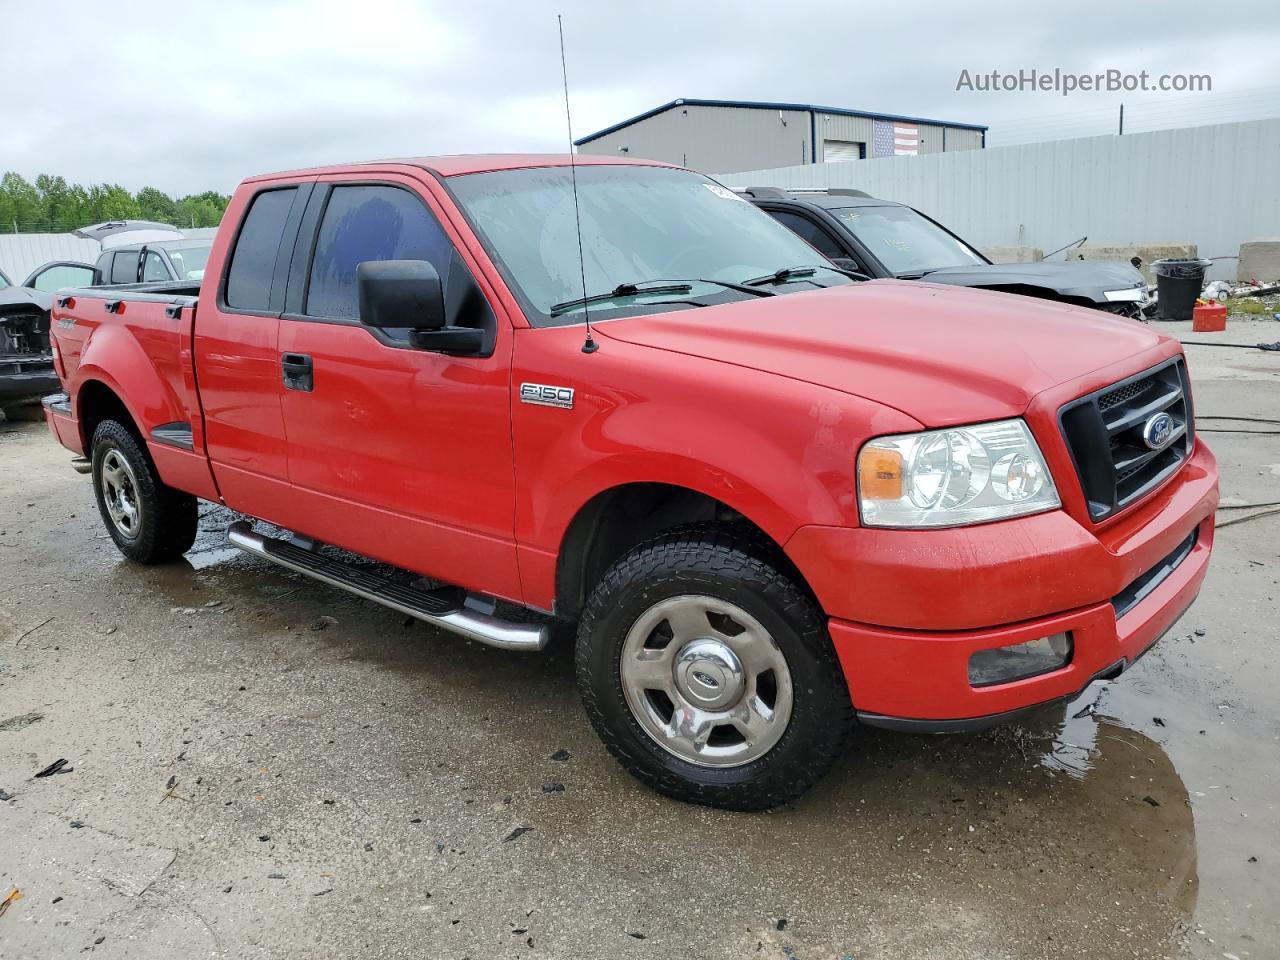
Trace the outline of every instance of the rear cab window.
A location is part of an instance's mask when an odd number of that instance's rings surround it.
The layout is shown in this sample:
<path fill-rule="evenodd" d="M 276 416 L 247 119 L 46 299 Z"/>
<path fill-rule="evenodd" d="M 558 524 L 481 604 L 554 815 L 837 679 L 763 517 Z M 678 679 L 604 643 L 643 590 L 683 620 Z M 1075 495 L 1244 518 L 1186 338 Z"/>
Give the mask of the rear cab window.
<path fill-rule="evenodd" d="M 116 251 L 111 269 L 110 282 L 114 284 L 130 284 L 138 282 L 139 250 L 129 250 L 127 251 Z"/>
<path fill-rule="evenodd" d="M 283 297 L 283 290 L 273 291 L 273 280 L 276 274 L 276 260 L 284 235 L 286 223 L 298 191 L 296 186 L 263 191 L 255 196 L 241 226 L 230 260 L 224 295 L 226 308 L 263 314 L 278 309 Z"/>

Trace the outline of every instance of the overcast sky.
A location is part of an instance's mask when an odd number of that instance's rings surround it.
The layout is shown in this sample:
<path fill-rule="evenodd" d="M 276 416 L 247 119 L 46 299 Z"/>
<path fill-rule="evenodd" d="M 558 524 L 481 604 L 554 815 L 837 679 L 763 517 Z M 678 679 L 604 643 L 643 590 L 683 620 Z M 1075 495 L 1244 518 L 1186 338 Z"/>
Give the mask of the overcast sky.
<path fill-rule="evenodd" d="M 1280 15 L 1275 0 L 1206 6 L 1202 0 L 1164 0 L 1159 5 L 1079 2 L 992 4 L 874 2 L 650 3 L 379 0 L 144 2 L 0 2 L 0 171 L 61 174 L 71 181 L 119 183 L 132 190 L 151 184 L 171 193 L 230 190 L 246 175 L 329 162 L 439 153 L 564 150 L 565 132 L 555 14 L 565 14 L 575 135 L 581 136 L 677 97 L 798 101 L 992 125 L 991 143 L 1110 132 L 1115 104 L 1124 99 L 1134 129 L 1280 114 Z M 1107 69 L 1212 75 L 1214 92 L 1195 96 L 956 92 L 959 74 L 1034 68 L 1089 73 Z"/>

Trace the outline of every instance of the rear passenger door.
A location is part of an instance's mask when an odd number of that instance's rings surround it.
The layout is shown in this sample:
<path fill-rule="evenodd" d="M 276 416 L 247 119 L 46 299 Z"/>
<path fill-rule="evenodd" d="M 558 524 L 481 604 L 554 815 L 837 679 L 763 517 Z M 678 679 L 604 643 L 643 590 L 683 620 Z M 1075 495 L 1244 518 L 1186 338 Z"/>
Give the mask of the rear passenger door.
<path fill-rule="evenodd" d="M 514 476 L 509 417 L 510 322 L 494 310 L 438 201 L 422 183 L 400 174 L 356 174 L 318 182 L 299 237 L 280 334 L 281 359 L 293 373 L 282 396 L 290 475 L 300 510 L 306 512 L 308 535 L 466 587 L 519 598 L 514 541 Z M 389 260 L 428 260 L 441 278 L 449 324 L 486 328 L 492 347 L 487 356 L 453 356 L 411 347 L 408 331 L 375 329 L 360 323 L 355 270 L 361 262 Z"/>
<path fill-rule="evenodd" d="M 216 245 L 211 255 L 195 324 L 195 369 L 204 420 L 205 442 L 216 482 L 226 503 L 234 509 L 286 526 L 292 516 L 281 399 L 282 388 L 278 338 L 289 265 L 298 226 L 314 183 L 310 181 L 260 184 L 256 191 L 238 192 L 222 221 L 235 233 L 227 246 Z"/>

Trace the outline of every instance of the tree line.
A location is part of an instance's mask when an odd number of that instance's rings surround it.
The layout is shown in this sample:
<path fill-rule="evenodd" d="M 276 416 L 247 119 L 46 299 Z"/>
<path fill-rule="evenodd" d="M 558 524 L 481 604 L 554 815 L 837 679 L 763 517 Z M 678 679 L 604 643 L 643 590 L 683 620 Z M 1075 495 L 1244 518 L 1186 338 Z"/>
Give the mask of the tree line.
<path fill-rule="evenodd" d="M 116 184 L 79 185 L 67 183 L 63 177 L 44 174 L 37 176 L 33 185 L 16 172 L 6 172 L 0 180 L 0 233 L 62 233 L 109 220 L 140 219 L 170 224 L 180 228 L 217 227 L 231 197 L 211 191 L 174 198 L 153 187 L 144 187 L 135 194 Z"/>

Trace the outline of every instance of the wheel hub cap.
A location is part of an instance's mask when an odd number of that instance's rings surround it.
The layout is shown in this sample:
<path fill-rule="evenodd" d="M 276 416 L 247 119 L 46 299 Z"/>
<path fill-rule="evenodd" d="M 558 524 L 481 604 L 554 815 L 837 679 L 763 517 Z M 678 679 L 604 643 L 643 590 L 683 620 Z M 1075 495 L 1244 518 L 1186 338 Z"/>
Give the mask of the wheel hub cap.
<path fill-rule="evenodd" d="M 624 639 L 620 662 L 620 678 L 628 707 L 645 734 L 666 751 L 694 765 L 722 767 L 738 766 L 756 761 L 770 751 L 784 735 L 792 712 L 793 692 L 790 670 L 784 655 L 763 624 L 735 604 L 709 596 L 686 595 L 659 601 L 638 617 Z"/>
<path fill-rule="evenodd" d="M 120 534 L 129 539 L 138 537 L 141 514 L 136 481 L 131 467 L 118 450 L 112 449 L 103 457 L 100 474 L 103 502 L 110 519 Z"/>
<path fill-rule="evenodd" d="M 701 638 L 686 644 L 676 656 L 675 686 L 686 699 L 709 709 L 723 708 L 740 700 L 745 686 L 744 672 L 741 662 L 728 646 L 715 639 Z"/>

